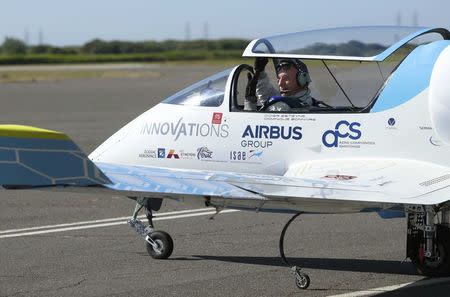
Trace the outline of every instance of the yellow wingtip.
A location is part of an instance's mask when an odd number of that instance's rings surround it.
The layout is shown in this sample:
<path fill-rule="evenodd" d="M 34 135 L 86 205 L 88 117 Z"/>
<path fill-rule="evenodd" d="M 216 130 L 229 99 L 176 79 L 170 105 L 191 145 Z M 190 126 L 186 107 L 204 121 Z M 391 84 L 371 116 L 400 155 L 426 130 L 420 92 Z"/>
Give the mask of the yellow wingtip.
<path fill-rule="evenodd" d="M 35 127 L 20 125 L 0 125 L 0 137 L 5 137 L 28 138 L 50 139 L 59 140 L 69 140 L 69 137 L 63 133 L 56 131 L 48 130 Z"/>

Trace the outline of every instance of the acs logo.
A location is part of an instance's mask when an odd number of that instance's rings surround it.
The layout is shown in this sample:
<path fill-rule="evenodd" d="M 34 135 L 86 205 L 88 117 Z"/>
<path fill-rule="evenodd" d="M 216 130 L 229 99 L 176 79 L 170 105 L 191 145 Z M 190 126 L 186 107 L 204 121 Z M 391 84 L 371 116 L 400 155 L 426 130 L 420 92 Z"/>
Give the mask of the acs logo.
<path fill-rule="evenodd" d="M 338 122 L 335 126 L 335 130 L 326 130 L 322 136 L 322 142 L 325 146 L 330 148 L 333 147 L 338 147 L 339 139 L 349 138 L 353 140 L 358 140 L 361 136 L 361 132 L 358 128 L 362 125 L 357 122 L 348 123 L 350 122 L 343 120 Z"/>

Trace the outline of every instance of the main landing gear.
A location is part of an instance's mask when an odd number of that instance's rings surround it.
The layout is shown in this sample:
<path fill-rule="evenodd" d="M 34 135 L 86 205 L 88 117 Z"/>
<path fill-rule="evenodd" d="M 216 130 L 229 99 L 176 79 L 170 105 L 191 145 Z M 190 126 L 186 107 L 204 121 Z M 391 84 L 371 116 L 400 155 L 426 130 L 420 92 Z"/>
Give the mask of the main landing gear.
<path fill-rule="evenodd" d="M 300 267 L 290 264 L 285 256 L 284 249 L 284 240 L 285 234 L 289 226 L 296 218 L 302 214 L 303 213 L 297 213 L 287 222 L 282 231 L 280 237 L 279 243 L 279 247 L 280 255 L 283 261 L 287 266 L 291 267 L 291 273 L 294 275 L 295 279 L 295 283 L 299 289 L 306 289 L 309 287 L 310 283 L 310 279 L 307 273 L 302 272 Z"/>
<path fill-rule="evenodd" d="M 407 244 L 407 255 L 416 266 L 417 272 L 426 276 L 435 277 L 450 276 L 450 210 L 436 210 L 432 207 L 413 206 L 408 209 Z"/>
<path fill-rule="evenodd" d="M 156 231 L 154 230 L 152 210 L 159 210 L 163 199 L 137 198 L 136 201 L 137 203 L 131 219 L 127 223 L 140 235 L 145 238 L 148 254 L 155 259 L 167 259 L 173 253 L 173 241 L 170 235 L 163 231 Z M 144 206 L 145 207 L 147 219 L 149 225 L 147 226 L 137 218 L 138 214 Z"/>

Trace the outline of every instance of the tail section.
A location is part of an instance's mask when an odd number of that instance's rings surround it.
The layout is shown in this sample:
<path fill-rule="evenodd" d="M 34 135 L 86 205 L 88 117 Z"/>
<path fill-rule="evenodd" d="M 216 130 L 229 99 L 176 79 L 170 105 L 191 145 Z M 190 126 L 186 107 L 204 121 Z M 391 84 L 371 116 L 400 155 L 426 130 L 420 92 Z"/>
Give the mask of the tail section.
<path fill-rule="evenodd" d="M 70 138 L 63 133 L 49 130 L 26 126 L 14 125 L 0 125 L 0 185 L 6 188 L 25 188 L 51 186 L 87 186 L 102 185 L 110 183 L 109 179 L 96 167 Z"/>

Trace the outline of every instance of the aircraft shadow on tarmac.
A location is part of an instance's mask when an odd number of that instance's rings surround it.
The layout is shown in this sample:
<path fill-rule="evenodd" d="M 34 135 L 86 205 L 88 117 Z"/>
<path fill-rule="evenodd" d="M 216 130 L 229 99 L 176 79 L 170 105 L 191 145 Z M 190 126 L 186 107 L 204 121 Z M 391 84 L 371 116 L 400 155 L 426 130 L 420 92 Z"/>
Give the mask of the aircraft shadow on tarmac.
<path fill-rule="evenodd" d="M 409 275 L 416 275 L 414 266 L 409 262 L 405 262 L 385 260 L 348 259 L 324 258 L 302 258 L 296 257 L 288 259 L 291 264 L 304 268 L 343 271 L 362 272 L 383 273 Z M 192 255 L 193 258 L 172 258 L 172 260 L 184 260 L 193 261 L 201 259 L 206 260 L 211 260 L 236 263 L 251 264 L 271 266 L 286 266 L 279 257 L 250 257 L 226 256 Z"/>
<path fill-rule="evenodd" d="M 405 262 L 386 260 L 347 259 L 346 259 L 326 258 L 289 258 L 290 263 L 305 268 L 343 271 L 396 274 L 407 275 L 416 275 L 415 268 L 413 264 L 409 262 Z M 425 281 L 430 279 L 425 278 L 406 286 L 392 291 L 386 292 L 380 291 L 378 294 L 374 291 L 377 297 L 408 297 L 412 296 L 433 297 L 445 297 L 449 296 L 450 284 L 449 278 L 434 279 L 436 283 Z M 173 258 L 169 260 L 180 261 L 194 261 L 209 260 L 236 263 L 272 266 L 278 266 L 283 267 L 285 265 L 279 257 L 249 257 L 227 256 L 192 255 L 192 258 L 183 257 Z"/>

